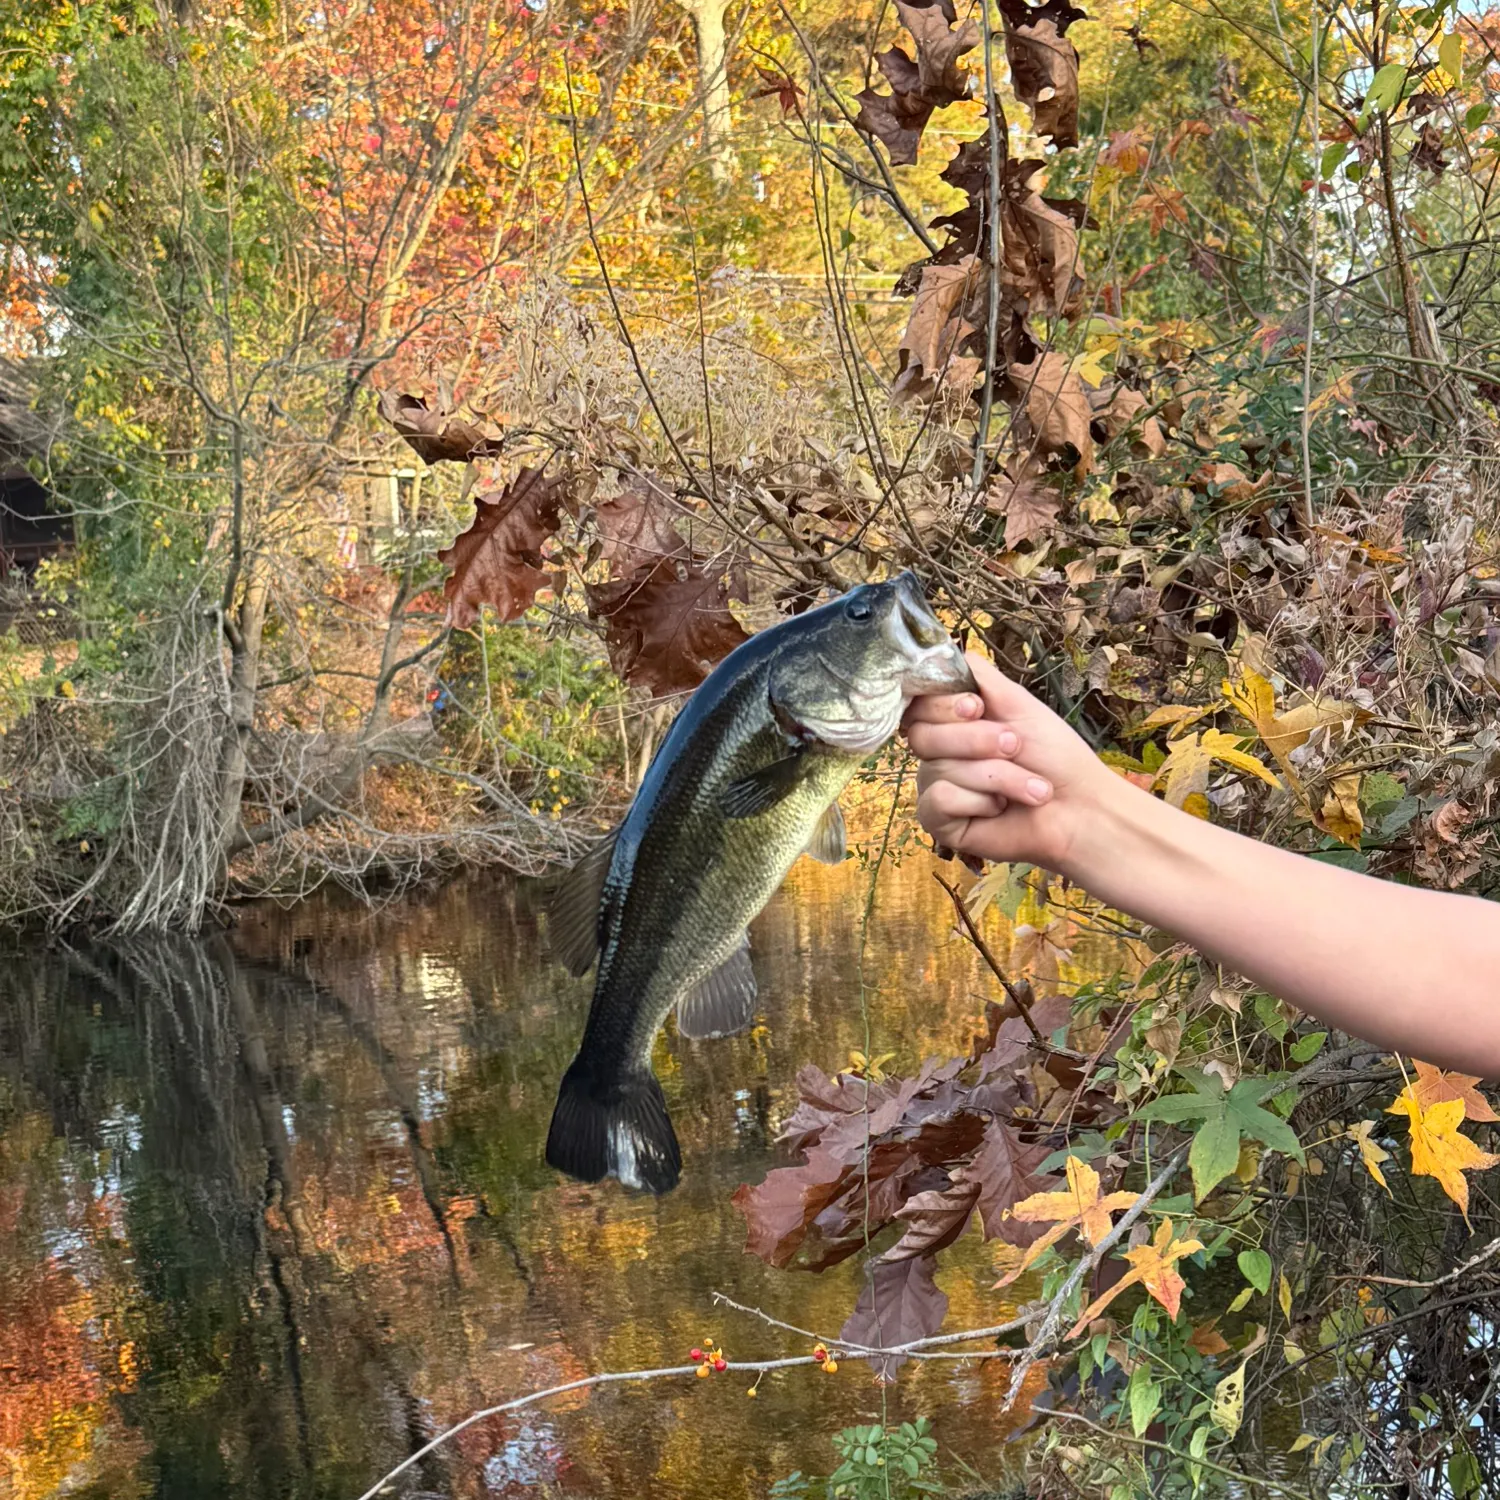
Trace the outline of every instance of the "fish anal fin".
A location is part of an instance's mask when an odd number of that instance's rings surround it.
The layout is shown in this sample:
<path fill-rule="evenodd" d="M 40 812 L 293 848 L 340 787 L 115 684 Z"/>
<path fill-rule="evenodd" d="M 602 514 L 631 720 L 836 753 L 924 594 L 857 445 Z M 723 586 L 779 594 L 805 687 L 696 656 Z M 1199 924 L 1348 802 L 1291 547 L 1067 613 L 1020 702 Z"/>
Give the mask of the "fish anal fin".
<path fill-rule="evenodd" d="M 843 861 L 847 853 L 847 833 L 844 819 L 838 801 L 833 801 L 819 819 L 806 848 L 807 855 L 825 864 L 836 865 Z"/>
<path fill-rule="evenodd" d="M 720 794 L 720 807 L 729 818 L 751 817 L 768 810 L 796 790 L 800 781 L 801 754 L 799 750 L 729 784 Z"/>
<path fill-rule="evenodd" d="M 603 889 L 613 854 L 618 832 L 616 828 L 553 881 L 547 902 L 549 950 L 574 975 L 584 975 L 597 957 L 599 944 L 598 921 Z"/>
<path fill-rule="evenodd" d="M 728 1036 L 745 1030 L 753 1020 L 757 992 L 747 934 L 742 934 L 738 944 L 727 960 L 697 983 L 677 1004 L 677 1026 L 681 1035 L 694 1040 Z"/>

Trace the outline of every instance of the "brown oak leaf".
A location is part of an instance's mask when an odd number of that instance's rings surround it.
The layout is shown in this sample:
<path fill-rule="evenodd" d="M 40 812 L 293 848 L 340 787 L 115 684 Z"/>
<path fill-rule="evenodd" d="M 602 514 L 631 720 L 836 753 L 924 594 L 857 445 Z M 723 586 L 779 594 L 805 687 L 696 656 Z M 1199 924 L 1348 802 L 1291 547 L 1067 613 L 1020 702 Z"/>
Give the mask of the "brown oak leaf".
<path fill-rule="evenodd" d="M 1092 464 L 1094 447 L 1090 429 L 1092 412 L 1083 384 L 1066 357 L 1055 351 L 1046 351 L 1029 364 L 1009 366 L 1008 377 L 1014 401 L 1025 421 L 1021 439 L 1030 454 L 1045 461 L 1058 460 L 1080 478 Z"/>
<path fill-rule="evenodd" d="M 980 267 L 976 258 L 970 255 L 955 265 L 930 265 L 925 268 L 899 348 L 900 368 L 891 392 L 896 399 L 929 399 L 943 382 L 957 389 L 971 388 L 980 362 L 973 356 L 959 355 L 960 346 L 974 333 L 979 323 L 964 316 L 965 307 L 980 283 Z"/>
<path fill-rule="evenodd" d="M 1058 147 L 1077 146 L 1079 54 L 1065 36 L 1068 26 L 1085 15 L 1062 0 L 1050 0 L 1046 5 L 1032 9 L 1024 0 L 1001 0 L 1007 51 L 1015 93 L 1032 110 L 1034 131 L 1039 135 L 1051 138 Z"/>
<path fill-rule="evenodd" d="M 625 484 L 620 494 L 598 504 L 594 513 L 595 525 L 602 540 L 601 558 L 613 565 L 612 572 L 619 576 L 667 559 L 688 556 L 689 546 L 672 523 L 669 492 L 654 481 L 643 476 L 634 478 Z"/>
<path fill-rule="evenodd" d="M 1121 384 L 1103 388 L 1091 397 L 1094 423 L 1103 431 L 1105 441 L 1112 441 L 1125 433 L 1129 433 L 1129 448 L 1132 456 L 1158 458 L 1166 451 L 1166 437 L 1155 415 L 1149 414 L 1151 405 L 1142 393 Z"/>
<path fill-rule="evenodd" d="M 949 0 L 896 0 L 897 13 L 915 41 L 917 54 L 918 91 L 932 106 L 941 107 L 966 98 L 969 92 L 969 77 L 957 59 L 980 44 L 981 32 L 978 24 L 971 16 L 955 27 L 956 14 Z"/>
<path fill-rule="evenodd" d="M 929 1256 L 917 1256 L 896 1261 L 878 1260 L 871 1264 L 867 1280 L 853 1312 L 840 1331 L 844 1341 L 885 1349 L 929 1336 L 940 1328 L 948 1310 L 948 1298 L 935 1284 L 933 1259 Z M 906 1355 L 871 1356 L 877 1379 L 883 1383 L 891 1381 Z"/>
<path fill-rule="evenodd" d="M 429 466 L 441 461 L 467 462 L 476 458 L 498 456 L 504 449 L 504 438 L 485 434 L 480 428 L 448 411 L 430 409 L 424 399 L 411 394 L 382 391 L 378 399 L 380 414 Z"/>
<path fill-rule="evenodd" d="M 931 1255 L 953 1243 L 962 1235 L 979 1200 L 981 1189 L 980 1182 L 958 1175 L 948 1186 L 913 1194 L 897 1211 L 895 1217 L 907 1225 L 901 1239 L 882 1257 L 889 1262 L 921 1255 Z"/>
<path fill-rule="evenodd" d="M 1035 461 L 1013 458 L 1009 466 L 992 487 L 986 501 L 988 510 L 1005 517 L 1004 548 L 1009 551 L 1047 534 L 1055 523 L 1063 500 L 1057 489 L 1045 482 Z"/>
<path fill-rule="evenodd" d="M 448 624 L 461 630 L 473 625 L 483 604 L 491 606 L 503 621 L 514 621 L 524 613 L 548 579 L 538 548 L 557 530 L 568 495 L 566 481 L 559 477 L 548 478 L 541 470 L 525 468 L 500 491 L 476 496 L 474 520 L 468 528 L 436 556 L 453 570 L 444 583 Z"/>
<path fill-rule="evenodd" d="M 1037 159 L 1007 163 L 1001 206 L 1002 249 L 1005 272 L 1027 298 L 1033 311 L 1053 316 L 1073 317 L 1082 307 L 1084 283 L 1078 272 L 1078 235 L 1076 218 L 1048 203 L 1031 184 L 1044 165 Z"/>
<path fill-rule="evenodd" d="M 687 558 L 669 558 L 636 569 L 625 577 L 585 586 L 590 616 L 604 624 L 606 649 L 617 675 L 648 688 L 654 697 L 694 689 L 723 657 L 749 638 L 728 608 L 732 590 L 725 569 Z M 734 597 L 744 598 L 743 585 L 734 579 Z"/>
<path fill-rule="evenodd" d="M 978 23 L 968 18 L 959 26 L 950 0 L 930 0 L 925 5 L 914 0 L 897 0 L 897 11 L 915 41 L 916 60 L 900 47 L 892 47 L 877 57 L 877 63 L 893 92 L 887 96 L 867 87 L 856 96 L 861 107 L 854 126 L 884 143 L 892 165 L 909 165 L 916 162 L 921 137 L 933 110 L 968 97 L 969 77 L 957 59 L 980 42 Z"/>
<path fill-rule="evenodd" d="M 1008 1209 L 1021 1200 L 1056 1186 L 1056 1178 L 1038 1175 L 1039 1164 L 1051 1153 L 1043 1143 L 1022 1143 L 1014 1128 L 994 1119 L 987 1125 L 983 1141 L 970 1164 L 959 1175 L 978 1184 L 979 1193 L 977 1205 L 984 1239 L 1000 1238 L 1023 1247 L 1042 1233 L 1042 1227 L 1003 1217 Z"/>

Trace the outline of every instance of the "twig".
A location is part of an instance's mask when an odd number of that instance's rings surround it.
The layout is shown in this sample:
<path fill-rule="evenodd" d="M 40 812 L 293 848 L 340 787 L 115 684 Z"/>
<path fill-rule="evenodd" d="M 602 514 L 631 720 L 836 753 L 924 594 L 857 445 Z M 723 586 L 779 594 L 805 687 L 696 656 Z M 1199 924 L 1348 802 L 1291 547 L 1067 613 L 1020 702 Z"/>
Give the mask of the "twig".
<path fill-rule="evenodd" d="M 1056 1050 L 1042 1035 L 1019 989 L 1005 974 L 967 910 L 961 893 L 955 885 L 949 885 L 936 870 L 933 877 L 948 894 L 962 923 L 986 964 L 1001 984 L 1010 1000 L 1014 1003 L 1027 1027 L 1039 1045 L 1050 1052 Z"/>
<path fill-rule="evenodd" d="M 1339 1277 L 1338 1280 L 1411 1289 L 1431 1290 L 1457 1280 L 1500 1253 L 1500 1237 L 1496 1237 L 1469 1259 L 1438 1278 L 1428 1281 L 1373 1275 Z"/>
<path fill-rule="evenodd" d="M 1062 1309 L 1082 1281 L 1102 1260 L 1105 1254 L 1124 1236 L 1177 1173 L 1187 1158 L 1189 1147 L 1185 1145 L 1175 1151 L 1162 1169 L 1110 1231 L 1090 1253 L 1081 1260 L 1063 1286 L 1052 1299 L 1041 1326 L 1015 1367 L 1007 1397 L 1007 1405 L 1013 1404 L 1018 1398 L 1028 1372 L 1035 1361 L 1046 1353 L 1048 1345 L 1055 1339 L 1062 1317 Z"/>

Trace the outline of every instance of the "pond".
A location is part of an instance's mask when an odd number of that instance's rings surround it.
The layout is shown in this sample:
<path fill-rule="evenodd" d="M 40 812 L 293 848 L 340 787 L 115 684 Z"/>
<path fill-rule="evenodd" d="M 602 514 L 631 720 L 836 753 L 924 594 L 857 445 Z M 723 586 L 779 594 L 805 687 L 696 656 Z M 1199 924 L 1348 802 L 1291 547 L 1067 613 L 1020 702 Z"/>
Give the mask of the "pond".
<path fill-rule="evenodd" d="M 860 934 L 871 875 L 854 860 L 831 870 L 804 861 L 752 931 L 763 1009 L 753 1033 L 716 1043 L 661 1039 L 656 1061 L 683 1146 L 683 1185 L 663 1200 L 562 1180 L 541 1162 L 554 1090 L 579 1035 L 589 987 L 546 960 L 535 888 L 482 877 L 372 911 L 335 898 L 245 909 L 223 936 L 61 947 L 0 959 L 0 1458 L 0 1497 L 53 1496 L 351 1500 L 436 1432 L 483 1406 L 596 1372 L 676 1364 L 709 1334 L 739 1359 L 806 1353 L 804 1341 L 713 1305 L 716 1290 L 798 1325 L 836 1333 L 858 1292 L 859 1257 L 820 1276 L 773 1270 L 747 1255 L 732 1192 L 788 1158 L 774 1143 L 804 1061 L 837 1070 L 853 1051 L 895 1054 L 894 1069 L 964 1050 L 995 987 L 955 925 L 927 854 L 881 870 L 864 944 Z M 393 1496 L 759 1497 L 790 1470 L 830 1471 L 830 1435 L 848 1423 L 929 1416 L 949 1474 L 997 1486 L 1012 1463 L 1002 1362 L 923 1364 L 882 1390 L 858 1361 L 834 1374 L 801 1368 L 766 1378 L 752 1402 L 735 1375 L 593 1389 L 474 1426 L 391 1486 Z M 943 1259 L 950 1328 L 992 1324 L 1009 1315 L 987 1250 L 974 1234 Z"/>

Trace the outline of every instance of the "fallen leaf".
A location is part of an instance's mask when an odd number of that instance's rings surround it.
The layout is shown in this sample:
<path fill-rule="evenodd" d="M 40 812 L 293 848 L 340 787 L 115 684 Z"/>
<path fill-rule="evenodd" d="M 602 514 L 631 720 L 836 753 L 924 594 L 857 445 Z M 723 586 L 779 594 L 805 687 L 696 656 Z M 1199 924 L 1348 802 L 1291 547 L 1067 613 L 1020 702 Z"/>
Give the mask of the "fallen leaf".
<path fill-rule="evenodd" d="M 1430 821 L 1431 830 L 1443 841 L 1450 844 L 1457 844 L 1461 842 L 1463 831 L 1474 815 L 1460 801 L 1451 800 L 1444 803 L 1433 812 Z"/>
<path fill-rule="evenodd" d="M 1480 1080 L 1478 1076 L 1442 1070 L 1429 1063 L 1413 1059 L 1417 1080 L 1413 1086 L 1416 1099 L 1425 1110 L 1435 1104 L 1454 1099 L 1462 1100 L 1464 1107 L 1464 1119 L 1473 1122 L 1494 1122 L 1500 1119 L 1487 1100 L 1476 1087 Z"/>
<path fill-rule="evenodd" d="M 1210 1322 L 1195 1327 L 1188 1341 L 1190 1346 L 1206 1358 L 1227 1352 L 1231 1346 L 1218 1331 L 1215 1322 Z"/>
<path fill-rule="evenodd" d="M 504 451 L 503 437 L 487 435 L 475 425 L 444 410 L 431 410 L 424 399 L 411 394 L 382 391 L 377 398 L 380 414 L 428 465 L 442 461 L 467 462 L 476 458 L 497 456 Z"/>
<path fill-rule="evenodd" d="M 1003 545 L 1006 551 L 1012 551 L 1024 543 L 1046 535 L 1051 531 L 1061 508 L 1062 497 L 1056 488 L 1041 481 L 1034 464 L 1013 460 L 1004 473 L 998 477 L 986 497 L 986 509 L 1005 518 Z M 1019 469 L 1019 476 L 1012 472 Z"/>
<path fill-rule="evenodd" d="M 1458 1130 L 1465 1117 L 1463 1098 L 1446 1099 L 1425 1109 L 1415 1094 L 1415 1086 L 1407 1085 L 1386 1112 L 1406 1115 L 1409 1122 L 1413 1174 L 1435 1176 L 1446 1195 L 1459 1206 L 1467 1224 L 1469 1191 L 1464 1172 L 1500 1165 L 1500 1157 L 1486 1152 Z"/>
<path fill-rule="evenodd" d="M 475 497 L 475 520 L 450 546 L 438 551 L 437 558 L 453 570 L 444 583 L 448 624 L 462 630 L 474 624 L 483 605 L 490 605 L 504 622 L 520 619 L 548 578 L 538 548 L 558 528 L 567 494 L 567 483 L 560 477 L 548 478 L 542 470 L 526 468 L 502 490 Z"/>

